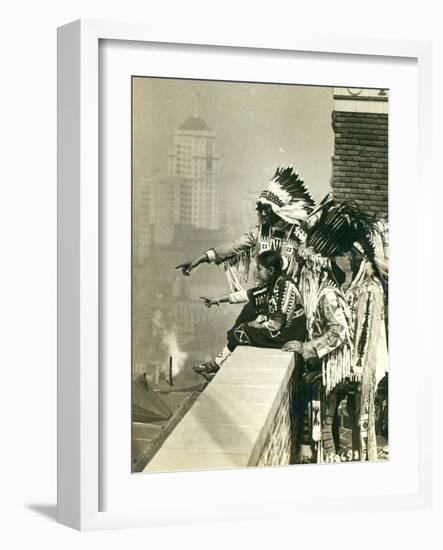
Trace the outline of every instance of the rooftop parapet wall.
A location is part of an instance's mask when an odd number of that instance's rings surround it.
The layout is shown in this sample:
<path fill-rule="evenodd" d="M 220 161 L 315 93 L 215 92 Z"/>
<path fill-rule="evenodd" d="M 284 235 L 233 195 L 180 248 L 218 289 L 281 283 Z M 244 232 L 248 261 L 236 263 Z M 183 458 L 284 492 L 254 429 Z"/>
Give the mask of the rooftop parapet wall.
<path fill-rule="evenodd" d="M 217 375 L 202 393 L 147 466 L 144 472 L 215 469 L 263 465 L 289 465 L 291 444 L 290 407 L 290 383 L 294 368 L 294 355 L 277 350 L 239 347 L 225 363 Z"/>

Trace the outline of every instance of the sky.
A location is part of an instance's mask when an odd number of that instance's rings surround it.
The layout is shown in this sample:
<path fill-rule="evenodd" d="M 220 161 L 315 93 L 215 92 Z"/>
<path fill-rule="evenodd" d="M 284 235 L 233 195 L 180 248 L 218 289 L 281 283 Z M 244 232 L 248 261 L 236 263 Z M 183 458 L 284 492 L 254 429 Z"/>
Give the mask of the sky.
<path fill-rule="evenodd" d="M 331 159 L 333 152 L 333 131 L 331 125 L 331 115 L 333 108 L 332 89 L 328 87 L 212 81 L 135 77 L 133 83 L 134 156 L 135 180 L 142 174 L 167 174 L 167 152 L 172 149 L 174 129 L 188 117 L 197 112 L 217 134 L 217 151 L 220 155 L 220 183 L 225 192 L 224 196 L 235 201 L 240 190 L 251 190 L 259 193 L 272 176 L 277 166 L 283 164 L 293 164 L 305 180 L 315 198 L 319 199 L 328 192 L 332 166 Z"/>

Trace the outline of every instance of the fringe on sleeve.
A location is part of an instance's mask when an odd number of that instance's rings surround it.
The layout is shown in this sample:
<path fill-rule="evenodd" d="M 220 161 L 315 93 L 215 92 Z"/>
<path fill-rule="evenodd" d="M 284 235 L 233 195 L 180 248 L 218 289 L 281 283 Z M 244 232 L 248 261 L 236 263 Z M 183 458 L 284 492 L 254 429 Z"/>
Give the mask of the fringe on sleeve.
<path fill-rule="evenodd" d="M 232 293 L 243 289 L 243 285 L 247 283 L 249 278 L 253 252 L 252 248 L 242 252 L 238 255 L 225 260 L 223 263 L 225 273 L 229 288 Z"/>

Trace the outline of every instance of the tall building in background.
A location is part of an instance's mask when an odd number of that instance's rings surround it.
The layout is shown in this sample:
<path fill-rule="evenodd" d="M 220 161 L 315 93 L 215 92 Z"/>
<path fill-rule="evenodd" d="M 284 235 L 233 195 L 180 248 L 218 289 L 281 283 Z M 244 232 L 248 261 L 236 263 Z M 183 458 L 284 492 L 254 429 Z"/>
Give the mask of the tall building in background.
<path fill-rule="evenodd" d="M 216 152 L 216 134 L 201 117 L 195 116 L 190 116 L 174 131 L 174 146 L 168 157 L 168 175 L 184 178 L 185 182 L 181 185 L 180 212 L 180 223 L 193 226 L 199 229 L 205 229 L 218 230 L 220 225 L 219 208 L 218 166 L 219 162 L 219 156 Z"/>
<path fill-rule="evenodd" d="M 137 198 L 134 210 L 135 237 L 134 242 L 134 253 L 138 262 L 143 262 L 149 255 L 153 245 L 170 246 L 177 235 L 176 227 L 191 227 L 198 230 L 218 230 L 220 226 L 220 215 L 218 169 L 219 156 L 216 152 L 216 134 L 201 117 L 191 116 L 182 123 L 174 132 L 174 148 L 168 155 L 168 175 L 140 176 L 137 188 Z"/>
<path fill-rule="evenodd" d="M 152 245 L 170 245 L 174 236 L 175 225 L 181 223 L 181 189 L 186 182 L 184 178 L 172 176 L 154 176 L 150 177 L 142 176 L 140 180 L 138 203 L 139 216 L 136 220 L 136 230 L 137 234 L 135 255 L 142 261 L 147 258 Z"/>

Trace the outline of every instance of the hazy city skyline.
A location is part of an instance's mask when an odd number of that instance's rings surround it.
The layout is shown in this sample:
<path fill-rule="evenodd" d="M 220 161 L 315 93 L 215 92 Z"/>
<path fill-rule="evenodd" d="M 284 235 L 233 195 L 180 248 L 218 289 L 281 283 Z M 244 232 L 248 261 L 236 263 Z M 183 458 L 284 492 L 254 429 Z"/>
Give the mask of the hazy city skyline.
<path fill-rule="evenodd" d="M 229 193 L 252 191 L 259 191 L 271 177 L 278 164 L 294 164 L 304 178 L 317 201 L 330 189 L 331 159 L 333 152 L 333 132 L 331 126 L 331 115 L 333 107 L 332 88 L 322 87 L 208 81 L 136 77 L 133 82 L 134 104 L 137 114 L 134 120 L 134 171 L 136 192 L 141 175 L 167 174 L 168 153 L 173 146 L 174 130 L 189 116 L 197 114 L 204 119 L 216 134 L 218 151 L 221 158 L 219 177 L 221 186 Z"/>

